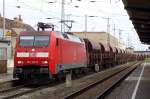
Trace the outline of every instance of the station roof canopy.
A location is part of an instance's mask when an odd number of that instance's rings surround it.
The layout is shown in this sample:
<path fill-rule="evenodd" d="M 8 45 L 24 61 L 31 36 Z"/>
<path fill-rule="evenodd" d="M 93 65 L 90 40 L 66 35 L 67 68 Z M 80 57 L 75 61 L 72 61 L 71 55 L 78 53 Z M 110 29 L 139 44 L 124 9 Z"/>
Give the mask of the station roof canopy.
<path fill-rule="evenodd" d="M 124 4 L 125 8 L 127 11 L 129 15 L 130 19 L 131 20 L 133 24 L 135 29 L 137 32 L 142 43 L 150 44 L 150 0 L 122 0 Z"/>

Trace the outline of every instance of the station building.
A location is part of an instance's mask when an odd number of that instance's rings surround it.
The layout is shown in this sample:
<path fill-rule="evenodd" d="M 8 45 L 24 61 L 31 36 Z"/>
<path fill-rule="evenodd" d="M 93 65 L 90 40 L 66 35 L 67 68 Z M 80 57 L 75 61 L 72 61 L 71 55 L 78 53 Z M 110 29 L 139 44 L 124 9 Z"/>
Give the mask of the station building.
<path fill-rule="evenodd" d="M 15 17 L 15 18 L 11 20 L 12 19 L 7 19 L 6 17 L 5 22 L 5 33 L 3 33 L 3 17 L 0 16 L 0 73 L 6 73 L 7 71 L 7 67 L 12 67 L 13 65 L 13 56 L 15 48 L 16 40 L 16 39 L 21 31 L 27 31 L 25 30 L 31 31 L 35 31 L 30 25 L 23 23 L 23 21 L 21 17 L 21 15 L 18 16 L 20 17 Z"/>

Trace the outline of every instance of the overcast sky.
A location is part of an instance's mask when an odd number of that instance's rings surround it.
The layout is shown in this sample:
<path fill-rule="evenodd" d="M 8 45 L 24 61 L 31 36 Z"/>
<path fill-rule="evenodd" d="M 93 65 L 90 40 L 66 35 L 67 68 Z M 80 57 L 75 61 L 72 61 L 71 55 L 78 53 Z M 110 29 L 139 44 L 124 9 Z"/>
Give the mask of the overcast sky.
<path fill-rule="evenodd" d="M 110 17 L 110 22 L 111 28 L 110 26 L 111 35 L 113 35 L 119 39 L 128 46 L 132 46 L 137 50 L 144 50 L 148 47 L 147 46 L 141 45 L 137 35 L 130 20 L 129 19 L 128 15 L 124 9 L 123 5 L 122 0 L 65 0 L 65 11 L 66 19 L 74 20 L 76 22 L 74 23 L 73 24 L 72 31 L 84 31 L 85 29 L 85 15 L 90 16 L 96 16 L 94 17 L 87 17 L 87 31 L 103 31 L 107 32 L 107 20 L 106 18 Z M 61 0 L 5 0 L 6 4 L 6 17 L 12 19 L 20 14 L 22 15 L 23 22 L 29 24 L 35 28 L 38 21 L 52 23 L 57 26 L 56 27 L 57 30 L 60 30 L 60 22 L 59 22 L 61 18 Z M 0 0 L 0 12 L 2 16 L 3 4 L 2 0 Z M 114 33 L 114 23 L 116 31 Z M 20 8 L 15 7 L 20 5 Z M 91 1 L 97 1 L 95 2 L 89 2 Z M 55 2 L 53 3 L 47 3 L 49 2 Z M 51 19 L 45 19 L 47 18 L 53 18 Z M 120 33 L 119 31 L 120 28 Z"/>

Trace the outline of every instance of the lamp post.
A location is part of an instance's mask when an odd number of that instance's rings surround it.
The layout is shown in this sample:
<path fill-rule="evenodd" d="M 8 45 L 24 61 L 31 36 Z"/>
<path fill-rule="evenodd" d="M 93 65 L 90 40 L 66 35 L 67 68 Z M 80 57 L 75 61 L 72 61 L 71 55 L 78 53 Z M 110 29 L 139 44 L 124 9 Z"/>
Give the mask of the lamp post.
<path fill-rule="evenodd" d="M 61 5 L 61 21 L 60 22 L 61 26 L 60 27 L 61 29 L 60 30 L 62 34 L 64 31 L 64 27 L 65 15 L 65 0 L 62 0 Z M 49 3 L 50 4 L 55 3 L 57 2 L 51 1 L 47 3 Z M 46 18 L 49 19 L 53 19 L 51 18 Z"/>
<path fill-rule="evenodd" d="M 5 0 L 3 0 L 3 29 L 2 40 L 4 38 L 5 32 Z"/>
<path fill-rule="evenodd" d="M 87 32 L 87 30 L 88 26 L 87 28 L 88 22 L 87 24 L 88 20 L 88 17 L 94 18 L 92 17 L 99 17 L 97 16 L 89 16 L 85 14 L 85 32 Z"/>
<path fill-rule="evenodd" d="M 87 15 L 85 15 L 85 32 L 87 32 Z"/>
<path fill-rule="evenodd" d="M 110 31 L 110 19 L 112 18 L 108 17 L 104 17 L 102 18 L 107 20 L 107 35 L 108 33 L 107 38 L 107 45 L 110 46 L 110 33 L 109 35 Z"/>
<path fill-rule="evenodd" d="M 110 31 L 110 18 L 108 16 L 107 21 L 107 31 L 108 35 L 107 40 L 107 45 L 110 46 L 110 33 L 109 35 Z"/>
<path fill-rule="evenodd" d="M 97 16 L 88 16 L 86 13 L 85 15 L 85 23 L 84 21 L 85 27 L 85 31 L 84 29 L 85 34 L 85 38 L 86 38 L 86 34 L 88 27 L 88 17 L 94 18 L 92 17 L 99 17 Z"/>
<path fill-rule="evenodd" d="M 61 33 L 64 32 L 64 26 L 65 14 L 65 10 L 64 6 L 65 4 L 65 0 L 62 0 L 61 9 Z"/>

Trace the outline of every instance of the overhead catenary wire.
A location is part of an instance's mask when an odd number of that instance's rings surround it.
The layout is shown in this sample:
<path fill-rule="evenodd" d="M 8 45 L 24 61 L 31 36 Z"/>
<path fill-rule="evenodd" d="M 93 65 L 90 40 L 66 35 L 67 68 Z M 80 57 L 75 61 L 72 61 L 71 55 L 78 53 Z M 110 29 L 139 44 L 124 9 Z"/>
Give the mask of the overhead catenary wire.
<path fill-rule="evenodd" d="M 21 5 L 21 7 L 24 6 L 30 9 L 30 10 L 34 10 L 42 13 L 46 15 L 51 15 L 51 13 L 55 14 L 56 15 L 60 14 L 58 12 L 55 12 L 50 10 L 45 11 L 43 10 L 43 7 L 41 7 L 42 9 L 37 8 L 30 5 L 24 2 L 17 1 L 20 3 L 24 5 Z M 56 19 L 56 20 L 61 20 L 61 18 L 58 17 L 53 17 L 53 19 Z M 79 16 L 79 15 L 74 15 L 74 14 L 72 14 L 72 17 L 82 17 L 82 16 Z M 40 0 L 38 1 L 45 2 Z M 87 8 L 84 8 L 84 9 L 87 9 Z M 81 7 L 82 9 L 83 7 Z M 102 19 L 103 17 L 101 17 Z M 91 10 L 94 11 L 94 10 Z M 68 4 L 67 5 L 68 5 Z M 83 17 L 84 17 L 84 16 Z M 100 17 L 100 16 L 99 16 Z"/>

